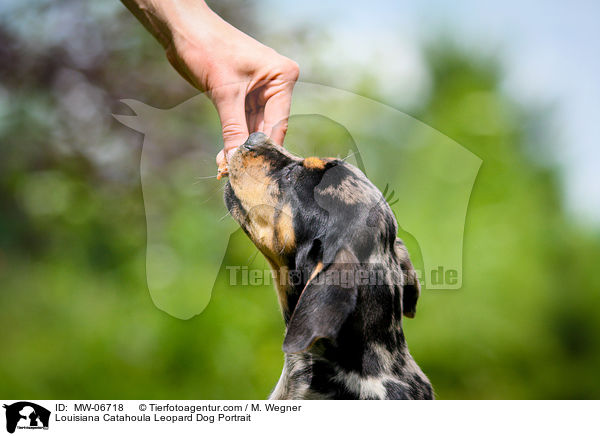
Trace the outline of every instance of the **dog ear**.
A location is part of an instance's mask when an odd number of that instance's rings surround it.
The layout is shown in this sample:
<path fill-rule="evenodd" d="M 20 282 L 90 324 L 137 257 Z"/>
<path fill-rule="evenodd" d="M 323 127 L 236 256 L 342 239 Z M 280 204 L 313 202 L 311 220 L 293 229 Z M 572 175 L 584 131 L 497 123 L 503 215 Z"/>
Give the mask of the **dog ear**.
<path fill-rule="evenodd" d="M 401 239 L 397 238 L 395 244 L 395 249 L 401 268 L 403 277 L 402 300 L 402 310 L 405 317 L 414 318 L 416 311 L 417 302 L 420 295 L 420 284 L 415 270 L 412 264 L 406 247 Z"/>
<path fill-rule="evenodd" d="M 358 266 L 358 260 L 348 249 L 344 248 L 338 252 L 333 263 L 324 267 L 313 275 L 302 292 L 289 322 L 282 350 L 286 353 L 298 353 L 306 351 L 311 348 L 318 339 L 325 338 L 335 342 L 343 325 L 355 308 L 358 291 L 354 282 L 355 271 Z"/>

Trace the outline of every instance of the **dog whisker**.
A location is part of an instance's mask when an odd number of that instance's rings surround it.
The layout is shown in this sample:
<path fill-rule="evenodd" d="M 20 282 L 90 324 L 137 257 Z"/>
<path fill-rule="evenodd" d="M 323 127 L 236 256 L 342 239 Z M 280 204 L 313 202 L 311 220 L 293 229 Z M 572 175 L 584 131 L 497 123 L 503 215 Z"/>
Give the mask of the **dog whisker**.
<path fill-rule="evenodd" d="M 196 180 L 193 184 L 195 185 L 201 182 L 202 180 L 209 179 L 217 178 L 217 175 L 212 175 L 214 176 L 207 176 L 195 177 Z"/>
<path fill-rule="evenodd" d="M 290 235 L 286 234 L 283 242 L 281 252 L 280 250 L 279 255 L 282 255 L 284 251 L 288 241 Z"/>
<path fill-rule="evenodd" d="M 340 160 L 345 161 L 356 154 L 357 153 L 353 152 L 346 157 Z"/>
<path fill-rule="evenodd" d="M 251 266 L 252 264 L 255 260 L 258 254 L 259 250 L 256 250 L 248 259 L 247 264 L 248 262 L 248 266 Z M 251 259 L 253 260 L 250 260 Z"/>
<path fill-rule="evenodd" d="M 230 215 L 231 213 L 229 210 L 225 215 L 218 220 L 218 222 L 219 222 L 223 221 L 226 217 Z"/>
<path fill-rule="evenodd" d="M 199 203 L 199 205 L 205 204 L 207 202 L 213 198 L 215 194 L 216 194 L 224 189 L 224 186 L 219 186 L 219 187 L 215 189 L 211 192 L 208 195 L 204 200 Z"/>

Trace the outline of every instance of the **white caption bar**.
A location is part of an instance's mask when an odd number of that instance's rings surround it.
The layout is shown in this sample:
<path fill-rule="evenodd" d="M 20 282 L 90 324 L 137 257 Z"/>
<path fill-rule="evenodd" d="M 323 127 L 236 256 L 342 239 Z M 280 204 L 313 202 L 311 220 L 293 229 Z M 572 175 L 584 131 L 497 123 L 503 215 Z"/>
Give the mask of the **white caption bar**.
<path fill-rule="evenodd" d="M 303 401 L 281 402 L 261 401 L 48 401 L 4 400 L 0 421 L 4 431 L 21 436 L 29 434 L 42 435 L 99 435 L 164 434 L 169 431 L 175 434 L 230 434 L 234 431 L 241 431 L 245 434 L 262 434 L 266 431 L 279 432 L 286 435 L 305 435 L 314 433 L 337 436 L 343 431 L 366 435 L 385 434 L 495 435 L 540 434 L 544 432 L 569 434 L 586 433 L 597 428 L 596 416 L 598 401 L 450 401 L 416 402 Z"/>

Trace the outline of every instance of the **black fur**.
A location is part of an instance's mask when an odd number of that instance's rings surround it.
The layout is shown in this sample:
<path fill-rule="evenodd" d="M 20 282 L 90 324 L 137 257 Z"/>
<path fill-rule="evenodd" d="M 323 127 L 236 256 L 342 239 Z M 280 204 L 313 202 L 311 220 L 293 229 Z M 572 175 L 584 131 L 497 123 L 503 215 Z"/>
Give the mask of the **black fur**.
<path fill-rule="evenodd" d="M 333 399 L 434 399 L 431 385 L 409 353 L 402 329 L 402 315 L 414 316 L 419 295 L 419 284 L 405 247 L 396 236 L 397 224 L 392 212 L 379 190 L 356 168 L 340 160 L 311 158 L 304 160 L 271 143 L 264 134 L 254 133 L 235 153 L 229 163 L 230 180 L 225 188 L 225 202 L 232 215 L 273 266 L 291 279 L 278 292 L 287 329 L 283 347 L 286 357 L 283 373 L 270 399 L 328 398 Z M 290 214 L 288 227 L 279 225 L 284 216 L 284 211 Z M 293 244 L 282 241 L 284 234 Z"/>

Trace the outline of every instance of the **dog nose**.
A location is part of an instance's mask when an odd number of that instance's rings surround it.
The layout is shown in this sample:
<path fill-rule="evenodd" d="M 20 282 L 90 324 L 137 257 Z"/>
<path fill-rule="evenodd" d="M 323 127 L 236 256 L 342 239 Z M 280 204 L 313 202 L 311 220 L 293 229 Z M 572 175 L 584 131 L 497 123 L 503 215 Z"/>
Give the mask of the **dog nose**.
<path fill-rule="evenodd" d="M 261 132 L 255 132 L 251 134 L 243 145 L 247 148 L 250 149 L 259 145 L 263 144 L 267 142 L 269 138 L 263 133 Z"/>

